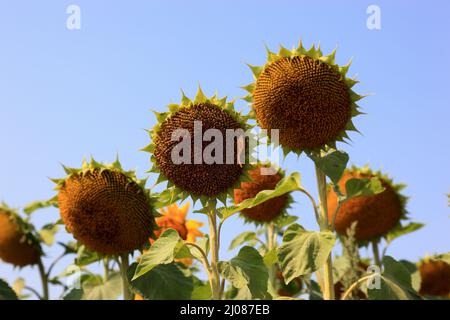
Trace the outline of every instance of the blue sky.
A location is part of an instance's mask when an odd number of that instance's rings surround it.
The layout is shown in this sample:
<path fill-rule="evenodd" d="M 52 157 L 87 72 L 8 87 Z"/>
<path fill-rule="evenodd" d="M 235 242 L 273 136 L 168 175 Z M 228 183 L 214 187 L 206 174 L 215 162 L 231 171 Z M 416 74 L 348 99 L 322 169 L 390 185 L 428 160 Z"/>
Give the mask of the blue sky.
<path fill-rule="evenodd" d="M 150 142 L 144 130 L 151 128 L 156 121 L 149 109 L 163 111 L 168 103 L 180 101 L 180 88 L 193 97 L 199 82 L 209 96 L 217 89 L 219 94 L 234 97 L 245 95 L 239 87 L 253 79 L 245 63 L 263 64 L 265 60 L 264 43 L 275 50 L 280 43 L 291 48 L 301 37 L 306 46 L 319 42 L 326 53 L 338 47 L 337 62 L 343 64 L 353 57 L 350 75 L 356 74 L 361 83 L 356 88 L 356 92 L 373 94 L 360 102 L 365 115 L 354 120 L 362 135 L 353 134 L 351 145 L 340 145 L 350 155 L 352 163 L 362 165 L 367 163 L 390 174 L 396 181 L 409 184 L 404 193 L 411 197 L 408 207 L 412 220 L 427 223 L 424 229 L 394 242 L 388 252 L 395 257 L 416 260 L 426 254 L 450 251 L 449 211 L 445 194 L 450 192 L 450 157 L 448 120 L 450 116 L 448 88 L 450 45 L 445 35 L 450 28 L 449 14 L 450 4 L 446 1 L 437 1 L 432 5 L 425 1 L 179 1 L 2 1 L 0 5 L 0 149 L 0 199 L 17 208 L 33 200 L 50 198 L 54 195 L 53 186 L 47 177 L 60 177 L 64 174 L 59 163 L 78 167 L 83 157 L 93 154 L 98 161 L 113 161 L 117 151 L 125 167 L 136 168 L 141 177 L 150 166 L 148 155 L 138 150 Z M 283 165 L 288 172 L 300 171 L 304 185 L 316 194 L 312 163 L 306 158 L 289 157 Z M 306 228 L 316 229 L 308 200 L 296 193 L 296 203 L 291 211 Z M 81 30 L 66 29 L 66 8 L 71 4 L 79 5 L 81 12 Z M 366 28 L 367 8 L 372 3 L 381 8 L 381 31 Z M 246 229 L 236 217 L 225 226 L 222 243 L 227 245 L 234 235 Z M 37 212 L 33 219 L 38 226 L 59 217 L 55 208 Z M 13 281 L 20 272 L 0 263 L 0 277 Z M 21 273 L 31 285 L 37 286 L 37 270 L 28 267 Z M 223 258 L 232 257 L 224 245 Z M 56 256 L 58 250 L 50 250 L 49 257 Z M 246 105 L 241 101 L 238 106 L 245 109 Z"/>

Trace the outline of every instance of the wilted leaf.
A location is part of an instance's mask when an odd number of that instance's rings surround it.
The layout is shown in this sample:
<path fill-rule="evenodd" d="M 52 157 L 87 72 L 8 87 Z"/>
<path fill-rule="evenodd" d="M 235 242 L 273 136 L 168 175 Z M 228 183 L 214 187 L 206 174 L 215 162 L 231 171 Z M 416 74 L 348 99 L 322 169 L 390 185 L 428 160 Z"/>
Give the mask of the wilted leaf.
<path fill-rule="evenodd" d="M 320 232 L 306 231 L 301 225 L 295 224 L 289 227 L 285 232 L 283 236 L 283 243 L 278 249 L 278 259 L 286 284 L 299 276 L 312 273 L 320 268 L 325 262 L 330 254 L 335 242 L 335 237 L 333 233 L 329 231 L 322 231 Z"/>
<path fill-rule="evenodd" d="M 223 277 L 231 282 L 233 286 L 239 289 L 246 287 L 249 289 L 253 297 L 262 299 L 267 297 L 267 292 L 268 288 L 267 285 L 269 276 L 268 271 L 261 256 L 257 250 L 249 246 L 245 246 L 239 251 L 238 255 L 228 262 L 220 262 L 219 267 L 221 273 Z"/>

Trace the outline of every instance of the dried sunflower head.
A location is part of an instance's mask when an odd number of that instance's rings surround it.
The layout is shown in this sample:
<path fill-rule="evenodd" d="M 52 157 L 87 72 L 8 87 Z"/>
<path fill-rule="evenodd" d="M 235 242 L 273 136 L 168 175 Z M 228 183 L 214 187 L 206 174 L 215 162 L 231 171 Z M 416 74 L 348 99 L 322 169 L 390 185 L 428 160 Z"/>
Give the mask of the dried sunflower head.
<path fill-rule="evenodd" d="M 104 254 L 117 254 L 130 252 L 147 244 L 148 239 L 156 228 L 155 217 L 158 213 L 153 209 L 152 200 L 149 192 L 145 187 L 146 180 L 138 180 L 134 171 L 124 171 L 119 161 L 109 164 L 98 163 L 93 158 L 90 163 L 84 161 L 81 169 L 65 168 L 67 175 L 64 179 L 56 180 L 58 193 L 57 200 L 62 219 L 68 231 L 79 241 L 91 250 Z"/>
<path fill-rule="evenodd" d="M 15 266 L 20 267 L 37 264 L 42 254 L 42 250 L 37 236 L 32 225 L 20 217 L 16 211 L 10 208 L 5 204 L 0 204 L 0 259 Z"/>
<path fill-rule="evenodd" d="M 335 51 L 325 57 L 319 47 L 312 46 L 311 50 L 306 50 L 300 41 L 299 46 L 291 51 L 281 46 L 278 54 L 268 51 L 268 62 L 262 67 L 250 66 L 254 76 L 254 82 L 242 88 L 250 93 L 245 99 L 251 103 L 257 120 L 261 127 L 268 130 L 279 129 L 279 142 L 286 153 L 293 151 L 299 154 L 304 150 L 315 151 L 324 149 L 328 146 L 335 147 L 336 141 L 343 141 L 348 137 L 346 131 L 350 130 L 357 131 L 351 119 L 360 113 L 356 102 L 362 98 L 351 89 L 358 81 L 346 77 L 350 64 L 340 67 L 335 62 Z"/>
<path fill-rule="evenodd" d="M 421 280 L 421 284 L 419 292 L 421 295 L 425 295 L 446 297 L 450 297 L 450 264 L 442 260 L 424 259 L 419 265 L 419 269 Z"/>
<path fill-rule="evenodd" d="M 281 169 L 277 169 L 269 164 L 261 164 L 249 171 L 250 181 L 242 182 L 239 189 L 234 189 L 234 200 L 236 204 L 238 204 L 247 199 L 256 197 L 255 196 L 260 192 L 264 190 L 273 190 L 285 174 Z M 292 198 L 290 194 L 285 194 L 283 195 L 266 201 L 254 207 L 245 209 L 241 211 L 242 216 L 248 221 L 258 224 L 273 222 L 278 219 L 286 215 L 286 211 L 292 202 Z M 268 170 L 274 171 L 269 174 Z"/>
<path fill-rule="evenodd" d="M 391 178 L 379 172 L 375 172 L 369 169 L 369 167 L 359 168 L 353 166 L 351 169 L 346 170 L 339 183 L 340 190 L 345 194 L 345 185 L 348 180 L 353 178 L 360 179 L 368 179 L 375 177 L 379 178 L 384 188 L 383 192 L 373 195 L 355 197 L 343 203 L 336 215 L 335 224 L 336 231 L 341 235 L 345 235 L 348 228 L 357 221 L 355 237 L 357 241 L 374 241 L 384 236 L 390 231 L 400 225 L 401 220 L 406 219 L 407 212 L 406 207 L 407 198 L 399 192 L 406 186 L 402 184 L 394 184 Z M 332 188 L 329 188 L 328 195 L 328 214 L 330 222 L 338 205 L 338 197 Z"/>
<path fill-rule="evenodd" d="M 227 97 L 220 99 L 215 96 L 208 99 L 199 88 L 196 98 L 192 101 L 183 94 L 181 104 L 169 104 L 169 112 L 163 113 L 156 113 L 158 121 L 157 125 L 150 131 L 151 144 L 142 150 L 151 153 L 152 168 L 151 172 L 159 173 L 158 183 L 168 179 L 168 186 L 173 192 L 174 198 L 183 200 L 190 196 L 195 200 L 200 199 L 204 204 L 210 199 L 218 199 L 225 203 L 228 194 L 232 196 L 233 188 L 245 178 L 246 172 L 250 166 L 246 160 L 246 147 L 242 145 L 246 131 L 249 127 L 246 123 L 246 118 L 234 110 L 234 103 L 225 101 Z M 207 133 L 214 133 L 209 142 L 205 142 Z M 205 154 L 214 156 L 213 162 L 205 159 Z M 187 149 L 179 149 L 182 142 Z M 174 156 L 180 157 L 182 161 L 174 160 Z M 236 133 L 235 137 L 229 137 L 232 132 Z"/>

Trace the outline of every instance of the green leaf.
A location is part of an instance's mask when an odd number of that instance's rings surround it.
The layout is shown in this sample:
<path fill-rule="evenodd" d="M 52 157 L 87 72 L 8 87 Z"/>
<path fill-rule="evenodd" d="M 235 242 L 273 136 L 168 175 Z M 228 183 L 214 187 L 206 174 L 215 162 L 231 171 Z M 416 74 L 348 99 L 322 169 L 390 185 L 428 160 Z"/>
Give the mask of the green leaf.
<path fill-rule="evenodd" d="M 300 180 L 300 174 L 296 172 L 279 181 L 277 185 L 274 190 L 265 190 L 261 191 L 253 198 L 247 199 L 243 201 L 237 206 L 230 206 L 223 208 L 217 209 L 221 212 L 223 219 L 225 219 L 234 214 L 247 208 L 251 208 L 256 206 L 266 201 L 271 199 L 293 191 L 301 189 Z"/>
<path fill-rule="evenodd" d="M 55 239 L 55 235 L 58 231 L 59 229 L 58 225 L 54 224 L 46 224 L 39 232 L 39 234 L 45 244 L 49 246 L 53 245 Z"/>
<path fill-rule="evenodd" d="M 346 191 L 346 200 L 354 197 L 361 196 L 368 196 L 372 195 L 377 194 L 384 191 L 384 187 L 382 186 L 381 181 L 375 177 L 370 179 L 359 179 L 353 178 L 348 180 L 345 185 Z"/>
<path fill-rule="evenodd" d="M 194 285 L 190 300 L 211 300 L 212 296 L 211 289 L 209 282 L 204 282 L 195 277 L 193 277 L 193 285 Z"/>
<path fill-rule="evenodd" d="M 276 220 L 276 224 L 279 229 L 283 228 L 293 223 L 298 220 L 298 218 L 297 216 L 289 215 L 285 215 L 287 216 L 280 217 L 280 218 Z"/>
<path fill-rule="evenodd" d="M 219 270 L 223 277 L 231 282 L 233 286 L 239 289 L 242 288 L 247 287 L 251 293 L 253 298 L 258 298 L 262 299 L 267 298 L 268 282 L 269 276 L 268 271 L 261 256 L 257 250 L 249 246 L 245 246 L 239 251 L 238 255 L 228 262 L 219 262 Z"/>
<path fill-rule="evenodd" d="M 273 248 L 270 250 L 264 255 L 263 260 L 265 265 L 269 268 L 274 265 L 278 262 L 277 251 L 275 248 Z"/>
<path fill-rule="evenodd" d="M 152 300 L 186 300 L 190 299 L 193 291 L 193 281 L 192 276 L 188 276 L 185 271 L 177 263 L 172 263 L 168 264 L 161 264 L 156 266 L 142 276 L 135 280 L 130 280 L 130 284 L 133 290 L 145 299 Z M 135 263 L 130 266 L 128 270 L 128 278 L 132 279 L 133 275 L 136 274 L 138 265 Z"/>
<path fill-rule="evenodd" d="M 397 261 L 389 256 L 384 256 L 383 261 L 384 271 L 380 279 L 380 288 L 368 288 L 368 295 L 370 300 L 404 300 L 421 299 L 412 287 L 412 279 L 411 274 L 408 269 L 403 263 Z"/>
<path fill-rule="evenodd" d="M 323 231 L 319 232 L 307 231 L 301 226 L 297 224 L 293 224 L 284 232 L 282 245 L 278 249 L 278 259 L 286 284 L 299 276 L 312 273 L 322 267 L 329 255 L 335 243 L 335 235 L 329 231 Z"/>
<path fill-rule="evenodd" d="M 18 298 L 16 294 L 12 288 L 8 285 L 8 283 L 1 279 L 0 280 L 0 300 L 18 300 Z"/>
<path fill-rule="evenodd" d="M 64 294 L 63 300 L 82 300 L 84 293 L 83 289 L 79 288 L 72 288 L 65 296 Z"/>
<path fill-rule="evenodd" d="M 75 264 L 78 266 L 86 266 L 93 263 L 101 260 L 102 258 L 100 254 L 96 252 L 91 251 L 88 249 L 83 245 L 80 245 L 77 252 L 77 256 L 75 259 Z"/>
<path fill-rule="evenodd" d="M 251 232 L 249 231 L 247 232 L 243 232 L 233 239 L 229 247 L 229 250 L 232 250 L 237 247 L 243 244 L 254 240 L 258 240 L 258 238 L 255 232 Z"/>
<path fill-rule="evenodd" d="M 411 222 L 405 226 L 401 226 L 400 224 L 396 227 L 391 230 L 386 236 L 386 241 L 389 243 L 393 241 L 395 239 L 399 237 L 413 232 L 420 229 L 424 226 L 424 224 Z"/>
<path fill-rule="evenodd" d="M 28 215 L 32 214 L 34 212 L 39 209 L 46 208 L 53 206 L 54 206 L 58 203 L 53 199 L 49 199 L 51 200 L 41 201 L 36 201 L 26 205 L 23 211 Z"/>
<path fill-rule="evenodd" d="M 154 243 L 149 250 L 142 255 L 139 263 L 136 269 L 136 272 L 133 278 L 135 280 L 151 270 L 158 265 L 163 264 L 168 264 L 172 262 L 176 254 L 176 248 L 180 240 L 179 234 L 176 230 L 172 229 L 166 229 L 161 235 Z"/>
<path fill-rule="evenodd" d="M 24 278 L 18 277 L 14 282 L 12 286 L 12 288 L 16 294 L 16 295 L 20 297 L 22 294 L 22 292 L 26 285 Z"/>
<path fill-rule="evenodd" d="M 321 157 L 311 154 L 308 155 L 315 163 L 325 175 L 329 177 L 333 184 L 337 185 L 343 174 L 349 160 L 348 154 L 342 151 L 338 150 L 334 150 Z"/>
<path fill-rule="evenodd" d="M 83 291 L 84 293 L 82 299 L 85 300 L 115 300 L 119 297 L 122 292 L 122 281 L 121 277 L 119 273 L 113 273 L 105 282 L 101 276 L 92 276 L 87 280 L 83 282 Z"/>

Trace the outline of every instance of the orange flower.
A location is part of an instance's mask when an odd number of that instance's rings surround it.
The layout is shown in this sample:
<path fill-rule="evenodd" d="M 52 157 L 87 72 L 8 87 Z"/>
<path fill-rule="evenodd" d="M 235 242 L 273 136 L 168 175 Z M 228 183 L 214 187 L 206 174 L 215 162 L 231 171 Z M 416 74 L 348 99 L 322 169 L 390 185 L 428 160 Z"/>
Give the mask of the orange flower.
<path fill-rule="evenodd" d="M 161 212 L 162 216 L 155 219 L 157 224 L 160 228 L 154 232 L 157 238 L 166 230 L 170 228 L 175 229 L 179 234 L 182 239 L 188 242 L 195 242 L 198 237 L 202 237 L 205 235 L 198 229 L 204 225 L 202 222 L 195 220 L 185 220 L 189 209 L 190 203 L 188 202 L 180 208 L 177 204 L 173 204 L 165 208 L 161 209 L 160 214 Z M 188 266 L 192 264 L 192 259 L 178 259 L 177 261 L 181 262 Z M 155 241 L 151 238 L 150 241 L 152 243 Z"/>

